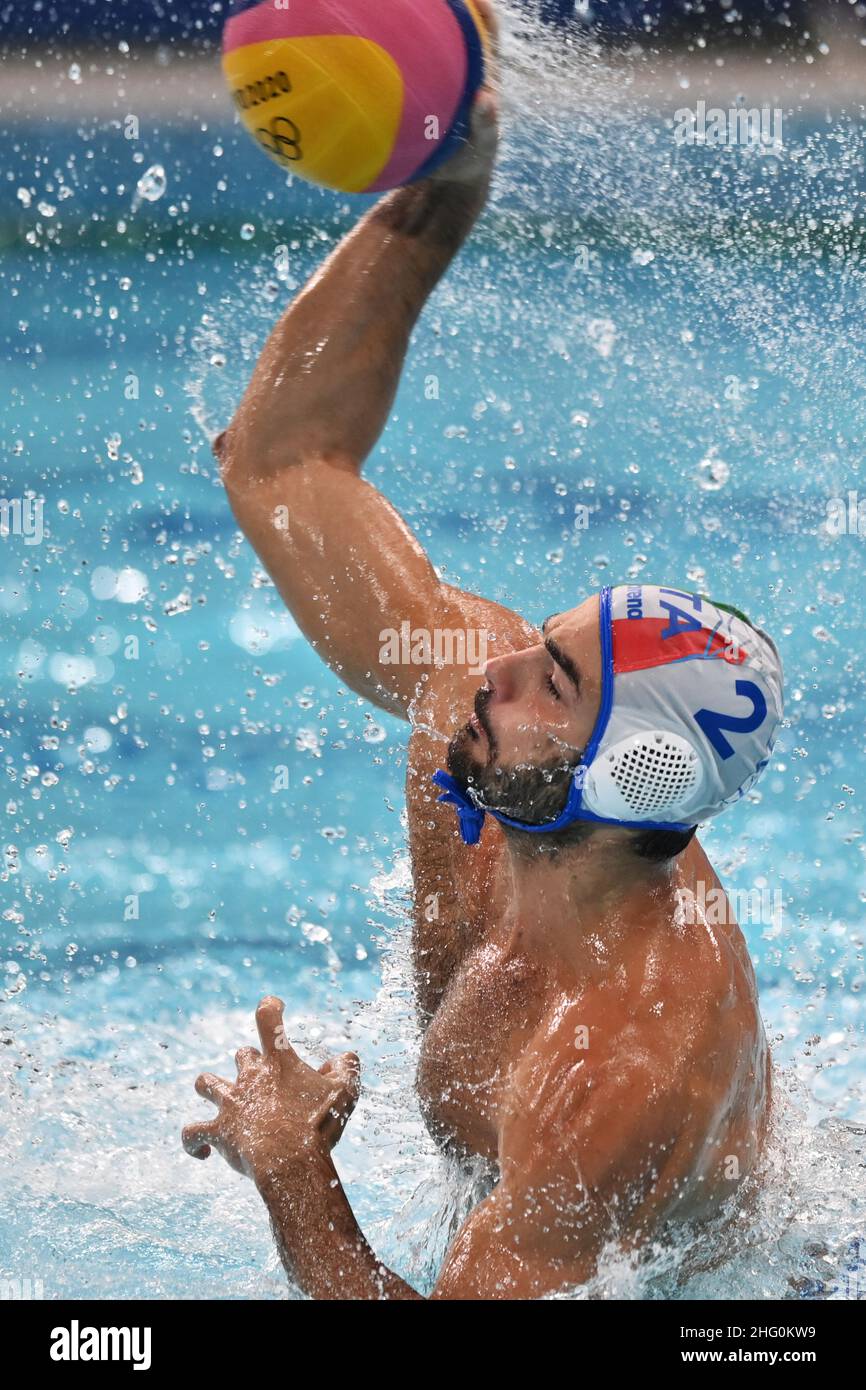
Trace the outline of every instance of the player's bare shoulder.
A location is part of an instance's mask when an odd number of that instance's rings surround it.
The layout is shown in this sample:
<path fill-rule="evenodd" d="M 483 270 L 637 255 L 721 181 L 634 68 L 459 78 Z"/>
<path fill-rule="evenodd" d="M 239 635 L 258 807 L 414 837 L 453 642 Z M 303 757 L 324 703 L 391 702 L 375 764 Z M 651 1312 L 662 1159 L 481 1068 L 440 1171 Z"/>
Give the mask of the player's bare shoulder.
<path fill-rule="evenodd" d="M 659 921 L 628 960 L 605 985 L 551 1000 L 547 1015 L 513 1075 L 502 1123 L 502 1174 L 530 1173 L 565 1196 L 570 1186 L 593 1193 L 600 1201 L 624 1203 L 622 1210 L 663 1212 L 672 1201 L 687 1201 L 697 1212 L 722 1200 L 753 1167 L 766 1110 L 766 1043 L 753 996 L 743 986 L 736 954 L 727 938 L 714 939 L 698 927 L 694 939 Z"/>

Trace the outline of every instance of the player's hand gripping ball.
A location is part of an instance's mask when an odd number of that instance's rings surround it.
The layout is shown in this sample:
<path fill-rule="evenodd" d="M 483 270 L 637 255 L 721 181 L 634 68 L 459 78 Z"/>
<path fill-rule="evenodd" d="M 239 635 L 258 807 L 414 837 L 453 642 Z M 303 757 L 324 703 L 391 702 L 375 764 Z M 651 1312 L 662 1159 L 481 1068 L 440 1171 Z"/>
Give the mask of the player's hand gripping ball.
<path fill-rule="evenodd" d="M 490 37 L 474 0 L 235 0 L 223 37 L 223 68 L 243 123 L 268 154 L 283 167 L 310 181 L 344 192 L 379 192 L 428 176 L 458 150 L 468 136 L 472 104 L 492 56 Z"/>

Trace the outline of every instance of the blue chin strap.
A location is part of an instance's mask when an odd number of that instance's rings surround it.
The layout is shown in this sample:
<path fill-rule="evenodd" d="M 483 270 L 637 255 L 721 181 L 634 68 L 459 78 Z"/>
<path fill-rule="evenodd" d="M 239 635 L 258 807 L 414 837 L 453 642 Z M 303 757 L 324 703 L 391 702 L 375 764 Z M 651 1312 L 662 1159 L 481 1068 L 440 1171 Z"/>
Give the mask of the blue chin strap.
<path fill-rule="evenodd" d="M 479 840 L 485 818 L 486 812 L 475 804 L 452 776 L 443 770 L 438 770 L 432 776 L 432 782 L 447 790 L 437 800 L 454 806 L 457 812 L 461 836 L 464 843 L 468 845 L 476 844 Z"/>
<path fill-rule="evenodd" d="M 479 841 L 485 817 L 489 814 L 501 823 L 532 833 L 549 833 L 563 828 L 579 819 L 602 819 L 582 809 L 583 790 L 586 773 L 596 754 L 609 720 L 613 702 L 613 669 L 611 615 L 611 588 L 606 586 L 601 592 L 599 603 L 599 625 L 602 660 L 602 700 L 596 724 L 580 765 L 574 772 L 566 805 L 555 820 L 536 825 L 506 816 L 501 812 L 480 806 L 473 798 L 471 789 L 465 791 L 453 776 L 440 769 L 432 775 L 432 782 L 445 789 L 438 801 L 453 805 L 457 812 L 461 837 L 465 844 L 474 845 Z"/>
<path fill-rule="evenodd" d="M 435 784 L 446 789 L 443 795 L 438 796 L 438 801 L 454 805 L 458 815 L 460 832 L 464 844 L 471 845 L 478 843 L 485 818 L 489 814 L 500 822 L 529 832 L 546 833 L 558 830 L 572 823 L 579 818 L 585 769 L 582 764 L 574 773 L 565 808 L 555 820 L 537 824 L 527 823 L 510 817 L 498 811 L 478 806 L 449 773 L 439 770 L 433 774 L 432 779 Z"/>

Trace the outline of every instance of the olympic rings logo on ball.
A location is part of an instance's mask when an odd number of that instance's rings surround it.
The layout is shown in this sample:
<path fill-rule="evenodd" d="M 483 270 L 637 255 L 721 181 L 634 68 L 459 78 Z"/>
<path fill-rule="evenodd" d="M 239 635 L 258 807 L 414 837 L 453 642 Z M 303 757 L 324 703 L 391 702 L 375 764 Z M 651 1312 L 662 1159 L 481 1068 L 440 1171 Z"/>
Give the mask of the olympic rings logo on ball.
<path fill-rule="evenodd" d="M 272 119 L 269 129 L 260 127 L 256 129 L 256 137 L 269 154 L 277 160 L 293 162 L 301 160 L 304 156 L 300 145 L 301 133 L 296 123 L 287 117 L 278 116 Z"/>

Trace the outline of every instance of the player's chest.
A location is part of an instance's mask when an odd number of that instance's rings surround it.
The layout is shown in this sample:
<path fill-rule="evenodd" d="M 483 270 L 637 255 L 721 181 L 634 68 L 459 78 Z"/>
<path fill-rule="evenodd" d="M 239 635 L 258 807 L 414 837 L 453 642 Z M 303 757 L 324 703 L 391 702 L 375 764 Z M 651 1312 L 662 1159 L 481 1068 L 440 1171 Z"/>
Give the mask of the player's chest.
<path fill-rule="evenodd" d="M 501 1110 L 509 1087 L 512 1068 L 539 1025 L 543 995 L 537 975 L 522 962 L 504 962 L 497 948 L 488 944 L 470 953 L 455 973 L 427 1029 L 422 1046 L 417 1079 L 418 1092 L 427 1123 L 440 1142 L 496 1160 Z"/>

